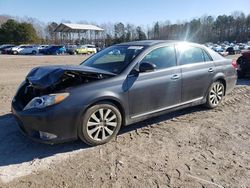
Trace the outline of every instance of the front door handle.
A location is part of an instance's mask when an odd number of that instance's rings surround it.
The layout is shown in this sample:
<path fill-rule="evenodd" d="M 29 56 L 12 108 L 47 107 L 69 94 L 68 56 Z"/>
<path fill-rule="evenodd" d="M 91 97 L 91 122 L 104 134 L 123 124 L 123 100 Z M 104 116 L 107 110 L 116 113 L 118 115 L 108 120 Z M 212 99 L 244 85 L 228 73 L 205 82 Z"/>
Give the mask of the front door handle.
<path fill-rule="evenodd" d="M 214 69 L 213 68 L 209 68 L 208 71 L 208 72 L 213 73 L 214 71 Z"/>
<path fill-rule="evenodd" d="M 176 74 L 171 77 L 172 80 L 176 80 L 180 78 L 180 76 Z"/>

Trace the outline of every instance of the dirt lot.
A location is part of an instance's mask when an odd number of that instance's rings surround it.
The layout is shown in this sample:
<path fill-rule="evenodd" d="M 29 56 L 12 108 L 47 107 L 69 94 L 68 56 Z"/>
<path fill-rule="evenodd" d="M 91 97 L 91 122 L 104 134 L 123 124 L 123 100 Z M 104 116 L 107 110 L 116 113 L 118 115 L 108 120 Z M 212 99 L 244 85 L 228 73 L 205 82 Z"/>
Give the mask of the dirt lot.
<path fill-rule="evenodd" d="M 232 93 L 225 98 L 223 103 L 219 108 L 212 110 L 207 110 L 202 107 L 194 107 L 165 115 L 123 128 L 117 139 L 105 145 L 94 147 L 89 147 L 79 141 L 51 146 L 33 142 L 20 134 L 16 123 L 10 112 L 10 103 L 17 87 L 31 68 L 38 65 L 61 64 L 77 64 L 83 60 L 85 56 L 7 56 L 1 55 L 0 60 L 0 167 L 0 187 L 119 187 L 250 187 L 250 79 L 239 80 L 237 86 Z"/>

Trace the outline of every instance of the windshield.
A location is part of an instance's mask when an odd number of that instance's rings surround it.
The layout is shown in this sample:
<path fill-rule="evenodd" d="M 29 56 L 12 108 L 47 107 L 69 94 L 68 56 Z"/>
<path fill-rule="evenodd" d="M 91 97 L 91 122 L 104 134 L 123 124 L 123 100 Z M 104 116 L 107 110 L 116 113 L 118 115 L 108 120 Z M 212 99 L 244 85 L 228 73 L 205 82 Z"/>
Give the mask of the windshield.
<path fill-rule="evenodd" d="M 123 46 L 112 46 L 101 51 L 95 55 L 94 55 L 85 61 L 80 64 L 80 65 L 85 66 L 96 68 L 111 72 L 117 74 L 121 73 L 127 66 L 129 64 L 130 64 L 134 58 L 143 51 L 144 47 L 145 46 L 137 46 L 125 45 Z"/>

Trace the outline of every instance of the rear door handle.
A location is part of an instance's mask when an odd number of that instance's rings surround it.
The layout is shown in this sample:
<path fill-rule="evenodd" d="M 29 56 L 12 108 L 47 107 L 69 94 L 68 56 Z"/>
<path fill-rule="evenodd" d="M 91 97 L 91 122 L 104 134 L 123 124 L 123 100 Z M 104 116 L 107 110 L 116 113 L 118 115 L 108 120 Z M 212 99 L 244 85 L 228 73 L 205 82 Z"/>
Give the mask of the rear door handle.
<path fill-rule="evenodd" d="M 172 80 L 176 80 L 180 78 L 180 76 L 176 74 L 171 77 Z"/>
<path fill-rule="evenodd" d="M 214 69 L 213 68 L 209 68 L 208 71 L 208 72 L 213 73 L 214 71 Z"/>

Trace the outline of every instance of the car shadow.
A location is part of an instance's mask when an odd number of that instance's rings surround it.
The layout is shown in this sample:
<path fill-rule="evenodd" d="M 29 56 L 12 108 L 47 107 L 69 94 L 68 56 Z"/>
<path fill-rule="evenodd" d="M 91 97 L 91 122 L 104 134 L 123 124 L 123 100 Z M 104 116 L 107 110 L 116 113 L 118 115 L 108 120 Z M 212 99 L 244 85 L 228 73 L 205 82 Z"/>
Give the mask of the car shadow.
<path fill-rule="evenodd" d="M 23 135 L 21 133 L 14 117 L 12 114 L 7 114 L 0 117 L 0 166 L 5 166 L 15 164 L 19 164 L 25 162 L 31 161 L 35 159 L 41 159 L 47 157 L 52 156 L 59 153 L 63 153 L 88 148 L 88 146 L 79 141 L 72 142 L 60 144 L 52 145 L 41 144 L 30 140 Z"/>
<path fill-rule="evenodd" d="M 43 144 L 35 142 L 25 137 L 19 130 L 16 120 L 12 114 L 7 114 L 0 117 L 0 167 L 14 164 L 18 164 L 31 161 L 35 159 L 40 159 L 55 155 L 56 154 L 74 151 L 83 149 L 91 148 L 81 141 L 77 141 L 59 144 L 51 145 Z M 120 135 L 154 124 L 174 118 L 187 114 L 194 112 L 207 110 L 201 106 L 196 107 L 192 107 L 185 109 L 173 112 L 153 118 L 137 123 L 127 126 L 122 128 L 119 134 Z"/>

